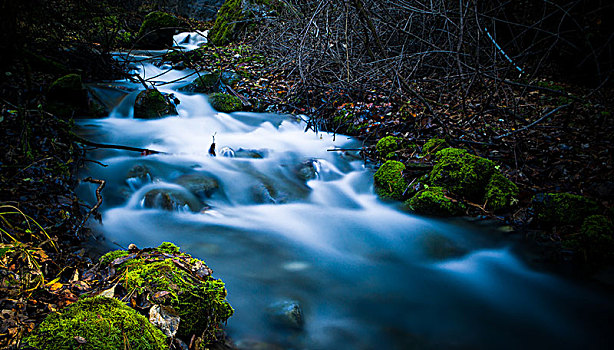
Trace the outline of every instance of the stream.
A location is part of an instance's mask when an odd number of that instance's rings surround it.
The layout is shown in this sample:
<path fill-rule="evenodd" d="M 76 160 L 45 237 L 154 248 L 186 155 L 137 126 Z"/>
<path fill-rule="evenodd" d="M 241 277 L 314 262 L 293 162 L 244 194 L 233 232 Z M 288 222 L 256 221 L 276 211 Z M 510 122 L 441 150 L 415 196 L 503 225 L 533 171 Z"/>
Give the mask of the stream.
<path fill-rule="evenodd" d="M 214 111 L 204 94 L 182 92 L 178 89 L 195 78 L 189 69 L 177 70 L 147 57 L 157 52 L 133 52 L 142 62 L 132 67 L 145 79 L 153 77 L 160 92 L 171 93 L 181 101 L 177 106 L 179 115 L 152 120 L 133 119 L 135 97 L 143 86 L 125 80 L 91 85 L 99 97 L 114 108 L 107 118 L 77 120 L 78 133 L 91 141 L 151 149 L 165 153 L 144 156 L 132 151 L 97 149 L 89 152 L 87 157 L 109 166 L 88 162 L 80 175 L 106 180 L 101 225 L 91 224 L 104 238 L 107 250 L 134 244 L 143 249 L 170 240 L 192 255 L 205 261 L 228 288 L 228 300 L 236 311 L 225 326 L 230 337 L 241 345 L 254 340 L 278 345 L 284 349 L 425 349 L 612 348 L 612 319 L 614 304 L 609 295 L 587 286 L 530 268 L 520 259 L 503 233 L 495 228 L 464 221 L 439 220 L 412 215 L 379 200 L 373 192 L 372 171 L 355 152 L 333 152 L 329 149 L 362 147 L 360 142 L 347 136 L 305 131 L 305 122 L 296 116 L 241 112 L 227 114 Z M 300 304 L 304 322 L 299 326 L 288 326 L 271 317 L 272 307 L 281 301 Z M 85 183 L 79 189 L 82 200 L 94 204 L 96 185 Z M 182 33 L 176 40 L 188 48 L 198 47 L 199 41 Z M 217 157 L 207 154 L 215 135 Z"/>

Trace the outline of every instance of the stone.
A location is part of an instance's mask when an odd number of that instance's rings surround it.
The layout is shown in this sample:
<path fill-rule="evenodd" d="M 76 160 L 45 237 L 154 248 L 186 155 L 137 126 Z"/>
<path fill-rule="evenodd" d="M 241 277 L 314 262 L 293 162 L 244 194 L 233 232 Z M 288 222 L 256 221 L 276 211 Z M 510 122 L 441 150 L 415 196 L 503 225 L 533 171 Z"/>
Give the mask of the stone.
<path fill-rule="evenodd" d="M 161 118 L 168 115 L 178 115 L 176 108 L 170 101 L 168 97 L 164 95 L 156 89 L 148 89 L 140 92 L 137 96 L 134 107 L 134 118 L 145 119 L 154 119 Z"/>
<path fill-rule="evenodd" d="M 297 301 L 289 300 L 285 300 L 274 303 L 268 307 L 268 311 L 269 317 L 272 323 L 282 327 L 299 330 L 303 328 L 304 324 L 303 312 L 301 307 Z"/>
<path fill-rule="evenodd" d="M 232 95 L 227 94 L 223 93 L 212 93 L 209 97 L 209 101 L 212 107 L 216 110 L 222 112 L 229 113 L 242 110 L 243 105 L 240 99 Z"/>
<path fill-rule="evenodd" d="M 154 177 L 149 169 L 146 165 L 138 164 L 130 168 L 127 174 L 125 181 L 128 185 L 133 191 L 138 189 L 147 184 L 152 182 Z"/>
<path fill-rule="evenodd" d="M 374 184 L 376 193 L 383 199 L 403 200 L 403 194 L 408 185 L 403 176 L 403 172 L 405 169 L 405 165 L 400 162 L 392 160 L 388 160 L 374 173 Z"/>
<path fill-rule="evenodd" d="M 178 189 L 170 188 L 166 188 L 162 189 L 153 189 L 144 194 L 143 202 L 144 208 L 151 208 L 160 209 L 168 211 L 187 211 L 198 212 L 201 208 L 199 201 L 190 194 Z"/>
<path fill-rule="evenodd" d="M 159 11 L 155 11 L 146 15 L 138 33 L 138 39 L 136 43 L 138 48 L 151 49 L 162 49 L 170 47 L 173 45 L 173 37 L 178 27 L 182 26 L 182 21 L 171 14 Z"/>
<path fill-rule="evenodd" d="M 534 196 L 532 200 L 532 205 L 534 212 L 535 219 L 540 226 L 549 227 L 563 225 L 581 225 L 586 217 L 596 213 L 599 208 L 596 202 L 589 198 L 579 195 L 568 193 L 542 193 Z"/>
<path fill-rule="evenodd" d="M 390 159 L 395 156 L 395 152 L 402 148 L 402 139 L 398 137 L 390 136 L 385 136 L 378 141 L 376 145 L 376 151 L 379 157 L 385 159 Z"/>
<path fill-rule="evenodd" d="M 179 177 L 173 182 L 185 188 L 199 198 L 199 199 L 204 200 L 211 197 L 214 193 L 220 189 L 220 186 L 218 180 L 212 176 L 205 174 L 197 173 L 192 174 L 186 174 Z"/>
<path fill-rule="evenodd" d="M 439 216 L 451 216 L 460 215 L 464 213 L 467 207 L 461 202 L 453 199 L 446 195 L 446 193 L 443 188 L 432 186 L 417 193 L 409 200 L 405 202 L 405 208 L 416 213 L 421 214 Z"/>
<path fill-rule="evenodd" d="M 161 305 L 155 305 L 150 308 L 149 313 L 149 321 L 155 326 L 163 332 L 166 336 L 170 338 L 174 338 L 179 328 L 180 318 L 175 310 L 169 307 Z"/>

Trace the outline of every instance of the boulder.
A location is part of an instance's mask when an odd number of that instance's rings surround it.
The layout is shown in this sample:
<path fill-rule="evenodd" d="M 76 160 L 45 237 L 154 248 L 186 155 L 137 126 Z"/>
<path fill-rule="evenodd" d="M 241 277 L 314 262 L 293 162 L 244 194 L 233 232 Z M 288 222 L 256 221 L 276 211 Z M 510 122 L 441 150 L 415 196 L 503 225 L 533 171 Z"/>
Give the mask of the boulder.
<path fill-rule="evenodd" d="M 498 212 L 512 207 L 516 205 L 518 201 L 517 197 L 519 192 L 517 185 L 508 179 L 499 172 L 494 172 L 488 184 L 485 189 L 486 192 L 484 198 L 486 204 L 486 208 L 495 212 Z"/>
<path fill-rule="evenodd" d="M 139 93 L 136 98 L 134 108 L 134 118 L 145 119 L 154 119 L 163 117 L 169 115 L 176 115 L 178 114 L 175 106 L 171 102 L 169 97 L 164 95 L 156 89 L 147 89 L 149 90 L 144 90 Z"/>
<path fill-rule="evenodd" d="M 540 226 L 547 227 L 551 227 L 557 225 L 581 225 L 586 217 L 596 213 L 599 208 L 595 201 L 586 197 L 569 193 L 544 193 L 533 196 L 532 205 L 534 211 L 535 219 Z"/>
<path fill-rule="evenodd" d="M 146 165 L 138 164 L 130 168 L 128 172 L 125 180 L 128 185 L 132 190 L 136 190 L 149 183 L 151 183 L 154 177 L 149 169 Z"/>
<path fill-rule="evenodd" d="M 145 193 L 143 200 L 143 206 L 146 208 L 151 208 L 160 209 L 168 211 L 184 211 L 189 210 L 193 212 L 198 212 L 201 208 L 201 206 L 197 199 L 192 196 L 189 192 L 185 192 L 181 190 L 173 188 L 159 188 L 157 189 L 153 189 Z"/>
<path fill-rule="evenodd" d="M 441 150 L 445 149 L 450 147 L 446 140 L 438 138 L 431 138 L 423 145 L 422 150 L 422 155 L 425 155 L 423 156 L 434 154 Z"/>
<path fill-rule="evenodd" d="M 385 159 L 391 159 L 397 156 L 395 152 L 402 148 L 402 139 L 398 137 L 390 136 L 385 136 L 378 141 L 376 145 L 376 151 L 379 157 Z"/>
<path fill-rule="evenodd" d="M 222 326 L 234 311 L 226 299 L 227 293 L 224 283 L 220 280 L 212 277 L 212 271 L 203 261 L 181 252 L 179 248 L 172 243 L 164 242 L 159 247 L 140 250 L 135 247 L 121 253 L 111 252 L 102 257 L 101 262 L 93 268 L 96 277 L 109 285 L 117 285 L 111 292 L 116 298 L 125 298 L 140 301 L 140 307 L 146 311 L 170 333 L 175 333 L 176 337 L 189 344 L 193 341 L 196 349 L 205 349 L 223 338 Z M 107 255 L 113 255 L 114 259 L 106 258 Z M 152 311 L 156 304 L 160 306 Z M 129 298 L 124 294 L 130 293 Z"/>
<path fill-rule="evenodd" d="M 185 188 L 199 198 L 199 199 L 204 200 L 211 197 L 215 192 L 219 190 L 220 186 L 218 180 L 212 176 L 204 174 L 198 173 L 192 174 L 186 174 L 179 177 L 173 182 Z"/>
<path fill-rule="evenodd" d="M 446 195 L 446 193 L 444 189 L 440 187 L 430 187 L 420 191 L 409 200 L 405 202 L 405 206 L 407 209 L 420 214 L 440 216 L 451 216 L 460 215 L 464 213 L 467 207 L 461 202 L 453 199 Z"/>
<path fill-rule="evenodd" d="M 138 39 L 136 43 L 138 48 L 149 49 L 163 49 L 173 46 L 173 36 L 176 32 L 178 26 L 179 27 L 183 24 L 179 19 L 172 15 L 161 11 L 155 11 L 146 15 L 138 33 Z"/>
<path fill-rule="evenodd" d="M 168 348 L 166 336 L 143 316 L 116 299 L 105 297 L 83 298 L 58 312 L 50 313 L 36 329 L 25 337 L 25 342 L 31 347 L 39 349 L 123 349 L 128 343 L 132 349 L 155 350 L 163 350 Z"/>
<path fill-rule="evenodd" d="M 215 110 L 227 113 L 229 113 L 241 110 L 243 106 L 241 100 L 235 96 L 223 93 L 212 93 L 209 97 L 209 101 L 211 105 Z"/>
<path fill-rule="evenodd" d="M 318 160 L 312 159 L 309 160 L 306 160 L 300 163 L 294 170 L 294 172 L 297 178 L 302 181 L 308 181 L 317 178 L 318 174 L 318 170 L 316 165 Z"/>
<path fill-rule="evenodd" d="M 384 199 L 402 200 L 404 191 L 407 187 L 407 183 L 403 176 L 403 172 L 405 169 L 405 165 L 400 162 L 392 160 L 388 160 L 378 169 L 374 175 L 374 184 L 376 193 Z"/>
<path fill-rule="evenodd" d="M 54 81 L 50 86 L 47 96 L 48 105 L 47 107 L 50 112 L 61 117 L 83 116 L 102 117 L 108 112 L 105 106 L 89 93 L 87 89 L 83 86 L 81 76 L 77 74 L 68 74 Z"/>

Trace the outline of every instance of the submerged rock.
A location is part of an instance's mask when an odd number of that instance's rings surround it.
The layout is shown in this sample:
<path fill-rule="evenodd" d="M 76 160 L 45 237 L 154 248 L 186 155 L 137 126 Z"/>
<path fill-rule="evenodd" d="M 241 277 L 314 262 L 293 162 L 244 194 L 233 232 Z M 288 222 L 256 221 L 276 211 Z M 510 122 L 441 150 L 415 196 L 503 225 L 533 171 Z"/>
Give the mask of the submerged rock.
<path fill-rule="evenodd" d="M 297 301 L 289 300 L 277 302 L 269 306 L 268 311 L 270 320 L 275 324 L 282 327 L 300 330 L 303 328 L 304 322 L 302 309 Z"/>
<path fill-rule="evenodd" d="M 195 198 L 191 198 L 192 195 L 178 189 L 170 188 L 165 188 L 161 189 L 152 189 L 145 194 L 143 200 L 143 204 L 145 208 L 150 208 L 161 209 L 169 211 L 184 211 L 189 210 L 193 212 L 198 212 L 201 208 L 201 206 Z"/>
<path fill-rule="evenodd" d="M 294 170 L 295 175 L 302 181 L 308 181 L 317 178 L 318 174 L 317 160 L 313 159 L 309 159 L 311 160 L 306 160 L 299 164 Z"/>
<path fill-rule="evenodd" d="M 219 190 L 220 186 L 218 180 L 212 176 L 207 175 L 199 173 L 193 174 L 186 174 L 181 176 L 174 181 L 176 184 L 180 185 L 198 197 L 199 199 L 204 200 L 211 197 L 215 192 Z"/>
<path fill-rule="evenodd" d="M 147 119 L 155 119 L 170 115 L 178 115 L 177 110 L 168 97 L 164 95 L 156 89 L 147 89 L 149 90 L 144 90 L 139 93 L 136 98 L 134 108 L 134 118 Z"/>
<path fill-rule="evenodd" d="M 25 338 L 25 342 L 30 346 L 43 350 L 68 349 L 123 349 L 128 343 L 131 349 L 156 350 L 163 350 L 168 348 L 165 335 L 150 323 L 146 318 L 116 299 L 104 297 L 84 298 L 56 313 L 50 313 L 40 325 Z"/>
<path fill-rule="evenodd" d="M 152 182 L 154 177 L 150 169 L 146 165 L 138 164 L 131 168 L 128 172 L 125 180 L 128 185 L 132 190 L 136 190 L 147 184 Z"/>

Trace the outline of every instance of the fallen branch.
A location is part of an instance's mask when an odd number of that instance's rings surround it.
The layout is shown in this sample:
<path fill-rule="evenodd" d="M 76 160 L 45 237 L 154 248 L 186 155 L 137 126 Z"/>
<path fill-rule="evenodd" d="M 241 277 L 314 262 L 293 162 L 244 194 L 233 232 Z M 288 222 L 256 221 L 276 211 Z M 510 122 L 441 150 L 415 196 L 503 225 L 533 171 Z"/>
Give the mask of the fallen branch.
<path fill-rule="evenodd" d="M 521 128 L 496 137 L 493 139 L 498 140 L 516 133 L 526 130 L 542 121 L 560 110 L 567 107 L 571 105 L 571 103 L 570 103 L 563 105 L 556 108 L 547 113 L 543 116 L 535 121 Z"/>
<path fill-rule="evenodd" d="M 76 142 L 82 143 L 82 144 L 98 148 L 113 149 L 125 150 L 139 152 L 147 155 L 154 154 L 168 154 L 165 152 L 159 151 L 142 148 L 128 146 L 111 144 L 103 144 L 90 141 L 79 136 L 71 132 L 72 137 L 76 139 Z"/>
<path fill-rule="evenodd" d="M 78 237 L 81 229 L 85 224 L 91 215 L 93 213 L 99 208 L 102 203 L 103 199 L 101 192 L 104 187 L 105 187 L 106 181 L 92 178 L 88 177 L 81 181 L 86 182 L 95 183 L 99 185 L 96 191 L 96 196 L 97 202 L 88 212 L 75 231 L 75 235 Z"/>

